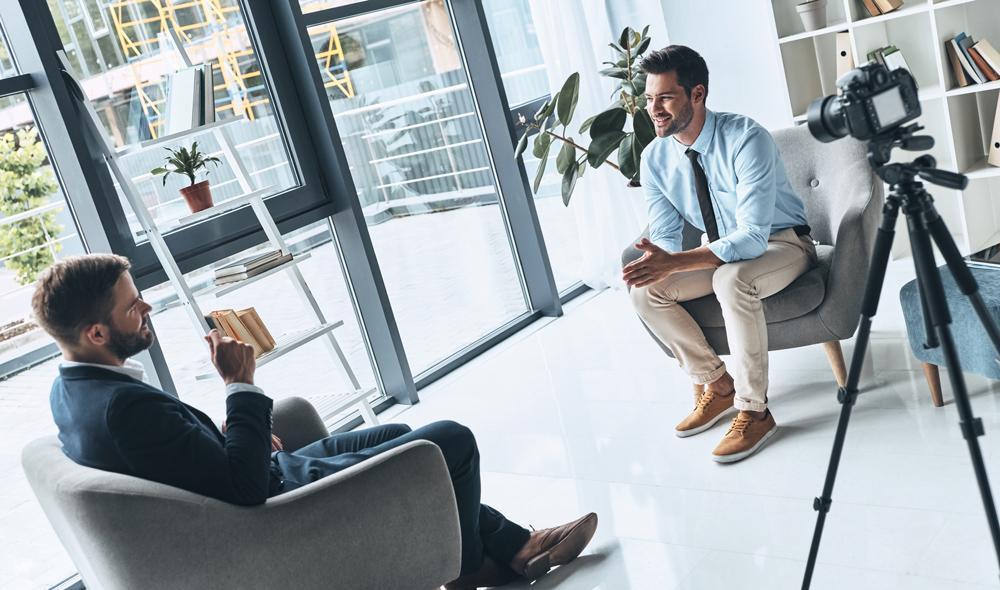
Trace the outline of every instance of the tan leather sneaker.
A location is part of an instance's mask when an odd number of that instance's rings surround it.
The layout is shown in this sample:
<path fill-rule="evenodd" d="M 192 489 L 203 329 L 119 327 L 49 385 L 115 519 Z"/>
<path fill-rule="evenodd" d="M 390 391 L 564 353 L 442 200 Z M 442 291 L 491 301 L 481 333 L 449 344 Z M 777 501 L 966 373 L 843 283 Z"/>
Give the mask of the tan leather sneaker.
<path fill-rule="evenodd" d="M 693 411 L 675 427 L 675 434 L 679 437 L 688 437 L 704 431 L 716 424 L 733 406 L 735 396 L 733 390 L 727 395 L 717 394 L 705 388 L 695 400 L 696 405 Z"/>
<path fill-rule="evenodd" d="M 763 418 L 755 418 L 748 412 L 740 411 L 733 421 L 727 433 L 713 452 L 713 458 L 716 462 L 727 463 L 737 462 L 748 457 L 760 449 L 777 431 L 777 426 L 772 415 L 769 410 Z"/>

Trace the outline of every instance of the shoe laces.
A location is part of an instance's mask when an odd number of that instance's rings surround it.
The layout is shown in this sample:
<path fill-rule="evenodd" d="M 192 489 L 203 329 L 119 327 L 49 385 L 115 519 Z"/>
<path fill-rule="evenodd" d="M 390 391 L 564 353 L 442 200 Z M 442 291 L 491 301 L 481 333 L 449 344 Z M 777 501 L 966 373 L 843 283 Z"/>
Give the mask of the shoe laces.
<path fill-rule="evenodd" d="M 747 415 L 741 412 L 736 417 L 733 421 L 726 436 L 733 434 L 743 436 L 748 426 L 752 423 L 752 419 Z"/>
<path fill-rule="evenodd" d="M 696 403 L 696 407 L 702 410 L 706 409 L 713 400 L 717 394 L 706 388 L 700 395 Z"/>

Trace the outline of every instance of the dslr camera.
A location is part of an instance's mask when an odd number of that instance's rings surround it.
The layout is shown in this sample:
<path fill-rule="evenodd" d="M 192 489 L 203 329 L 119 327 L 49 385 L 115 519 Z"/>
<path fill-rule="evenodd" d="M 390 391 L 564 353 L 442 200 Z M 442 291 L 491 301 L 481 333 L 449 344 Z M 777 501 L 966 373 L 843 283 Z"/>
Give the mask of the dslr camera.
<path fill-rule="evenodd" d="M 890 71 L 886 66 L 876 62 L 870 62 L 846 73 L 836 83 L 841 92 L 840 96 L 827 96 L 816 99 L 809 105 L 807 113 L 808 128 L 814 137 L 823 142 L 830 142 L 848 135 L 860 140 L 870 140 L 891 131 L 921 115 L 921 108 L 915 79 L 906 69 L 900 68 Z"/>

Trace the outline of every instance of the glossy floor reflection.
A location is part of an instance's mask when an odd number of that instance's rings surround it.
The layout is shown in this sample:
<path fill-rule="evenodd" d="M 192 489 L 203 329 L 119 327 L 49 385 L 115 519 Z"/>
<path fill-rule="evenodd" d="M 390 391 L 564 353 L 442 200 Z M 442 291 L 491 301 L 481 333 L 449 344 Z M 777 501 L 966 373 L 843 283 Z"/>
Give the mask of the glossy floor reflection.
<path fill-rule="evenodd" d="M 741 463 L 724 467 L 710 460 L 711 450 L 725 431 L 724 423 L 687 440 L 674 437 L 672 427 L 690 409 L 691 398 L 684 374 L 663 355 L 643 331 L 622 292 L 604 292 L 572 304 L 563 318 L 544 322 L 421 392 L 421 403 L 385 418 L 417 426 L 446 417 L 468 424 L 479 438 L 484 472 L 484 499 L 521 523 L 542 527 L 570 520 L 587 511 L 598 511 L 602 524 L 584 559 L 537 582 L 532 588 L 587 589 L 649 588 L 694 590 L 799 588 L 815 519 L 811 499 L 821 491 L 838 411 L 832 374 L 820 346 L 772 353 L 771 408 L 782 430 L 761 453 Z M 954 405 L 934 409 L 920 370 L 907 349 L 893 299 L 886 298 L 886 311 L 876 324 L 862 395 L 854 413 L 813 586 L 818 589 L 949 589 L 1000 588 L 988 532 Z M 968 376 L 975 409 L 991 435 L 981 439 L 995 489 L 1000 483 L 1000 384 Z"/>

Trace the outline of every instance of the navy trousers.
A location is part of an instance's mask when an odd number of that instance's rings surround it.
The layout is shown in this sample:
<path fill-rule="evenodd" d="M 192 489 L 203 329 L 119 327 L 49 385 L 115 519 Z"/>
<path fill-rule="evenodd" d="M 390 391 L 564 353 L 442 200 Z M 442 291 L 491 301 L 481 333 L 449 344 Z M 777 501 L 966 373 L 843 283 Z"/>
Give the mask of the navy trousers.
<path fill-rule="evenodd" d="M 282 491 L 287 491 L 332 474 L 394 448 L 415 440 L 427 440 L 437 445 L 443 453 L 455 492 L 462 540 L 462 575 L 479 570 L 485 554 L 504 567 L 528 540 L 530 532 L 505 518 L 500 512 L 480 502 L 481 489 L 478 448 L 473 434 L 467 427 L 452 421 L 439 421 L 411 431 L 407 425 L 389 424 L 335 435 L 322 439 L 291 453 L 277 452 L 272 459 L 282 471 L 287 485 Z"/>

